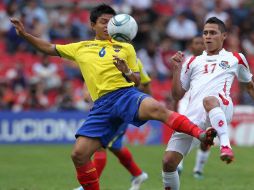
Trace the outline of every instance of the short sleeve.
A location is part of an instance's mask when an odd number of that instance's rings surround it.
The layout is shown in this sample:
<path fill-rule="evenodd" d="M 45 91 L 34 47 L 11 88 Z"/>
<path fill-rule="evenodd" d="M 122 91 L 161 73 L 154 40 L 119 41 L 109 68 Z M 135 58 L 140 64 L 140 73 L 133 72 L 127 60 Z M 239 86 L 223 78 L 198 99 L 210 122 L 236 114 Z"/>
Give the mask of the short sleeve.
<path fill-rule="evenodd" d="M 77 51 L 78 46 L 79 48 L 79 43 L 69 43 L 71 44 L 61 45 L 57 45 L 55 46 L 57 53 L 58 51 L 59 56 L 67 59 L 75 61 L 75 55 Z"/>
<path fill-rule="evenodd" d="M 247 83 L 251 81 L 252 79 L 252 73 L 250 71 L 248 63 L 245 57 L 242 53 L 238 53 L 233 55 L 238 59 L 238 65 L 237 74 L 236 74 L 239 81 L 240 82 Z"/>

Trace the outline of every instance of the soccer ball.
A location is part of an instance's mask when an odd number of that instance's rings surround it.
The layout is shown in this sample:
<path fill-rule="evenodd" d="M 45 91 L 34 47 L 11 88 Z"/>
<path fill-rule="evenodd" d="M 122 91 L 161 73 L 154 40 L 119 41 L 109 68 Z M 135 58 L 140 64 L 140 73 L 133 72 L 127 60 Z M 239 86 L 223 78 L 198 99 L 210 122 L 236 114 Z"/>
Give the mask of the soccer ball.
<path fill-rule="evenodd" d="M 114 39 L 118 41 L 131 41 L 136 35 L 138 30 L 138 26 L 134 18 L 131 16 L 127 14 L 118 14 L 111 18 L 109 22 L 108 21 L 107 29 L 110 36 Z"/>

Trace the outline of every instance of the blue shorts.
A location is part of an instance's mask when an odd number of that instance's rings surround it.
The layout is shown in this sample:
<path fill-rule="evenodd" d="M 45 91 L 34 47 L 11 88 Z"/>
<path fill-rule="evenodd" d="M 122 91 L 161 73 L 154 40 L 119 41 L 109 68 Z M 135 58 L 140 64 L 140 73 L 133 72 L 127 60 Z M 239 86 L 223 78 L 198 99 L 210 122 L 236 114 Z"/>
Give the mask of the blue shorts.
<path fill-rule="evenodd" d="M 79 129 L 76 134 L 76 138 L 79 136 L 85 136 L 90 137 L 99 138 L 101 142 L 103 147 L 107 147 L 109 143 L 117 134 L 119 127 L 124 123 L 130 123 L 138 127 L 144 124 L 147 121 L 142 121 L 138 119 L 138 112 L 140 104 L 144 98 L 148 97 L 150 96 L 139 91 L 134 87 L 130 87 L 126 88 L 122 88 L 115 91 L 109 93 L 101 97 L 94 102 L 94 105 L 89 114 L 85 122 Z"/>
<path fill-rule="evenodd" d="M 128 127 L 128 124 L 127 123 L 123 123 L 118 129 L 112 140 L 109 142 L 108 147 L 109 148 L 113 149 L 117 149 L 118 150 L 122 148 L 122 145 L 123 137 Z"/>

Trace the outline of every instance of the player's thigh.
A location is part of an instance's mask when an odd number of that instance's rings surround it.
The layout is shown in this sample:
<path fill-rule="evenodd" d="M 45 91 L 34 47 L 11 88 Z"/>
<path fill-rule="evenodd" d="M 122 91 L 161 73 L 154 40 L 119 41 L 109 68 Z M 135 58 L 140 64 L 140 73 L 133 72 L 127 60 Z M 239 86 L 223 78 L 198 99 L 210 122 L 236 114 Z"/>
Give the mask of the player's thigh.
<path fill-rule="evenodd" d="M 167 120 L 168 116 L 173 112 L 169 110 L 163 104 L 154 99 L 150 97 L 147 97 L 142 101 L 140 105 L 138 114 L 139 118 L 139 119 L 144 120 L 158 120 L 163 121 Z"/>
<path fill-rule="evenodd" d="M 191 146 L 194 138 L 190 136 L 183 133 L 181 133 L 175 132 L 171 137 L 166 148 L 166 151 L 172 151 L 180 153 L 182 156 L 186 156 L 189 152 L 191 150 Z"/>

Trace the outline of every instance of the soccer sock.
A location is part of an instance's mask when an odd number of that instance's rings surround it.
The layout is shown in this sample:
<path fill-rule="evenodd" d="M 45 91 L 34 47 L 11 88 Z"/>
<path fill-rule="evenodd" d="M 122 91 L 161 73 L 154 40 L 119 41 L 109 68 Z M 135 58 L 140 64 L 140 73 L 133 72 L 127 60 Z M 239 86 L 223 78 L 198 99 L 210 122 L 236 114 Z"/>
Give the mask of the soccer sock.
<path fill-rule="evenodd" d="M 106 165 L 107 159 L 107 155 L 106 151 L 99 151 L 95 152 L 93 159 L 93 162 L 97 172 L 98 176 L 99 177 L 100 177 L 102 172 L 104 169 Z"/>
<path fill-rule="evenodd" d="M 115 153 L 118 158 L 120 162 L 132 175 L 133 176 L 138 176 L 143 173 L 142 172 L 142 171 L 135 162 L 132 156 L 132 155 L 129 150 L 125 147 L 121 149 L 119 149 L 121 150 L 116 153 Z"/>
<path fill-rule="evenodd" d="M 82 187 L 86 190 L 99 190 L 99 182 L 98 175 L 96 169 L 91 161 L 82 166 L 78 167 L 76 167 L 77 177 L 77 178 Z"/>
<path fill-rule="evenodd" d="M 194 170 L 194 172 L 198 172 L 196 171 L 203 173 L 204 166 L 208 159 L 210 152 L 209 150 L 205 151 L 203 151 L 199 149 L 198 148 L 196 156 L 196 160 Z"/>
<path fill-rule="evenodd" d="M 226 119 L 225 114 L 220 107 L 216 107 L 209 111 L 209 116 L 212 127 L 214 127 L 216 129 L 218 136 L 220 140 L 220 145 L 223 146 L 227 146 L 231 148 L 230 143 L 230 142 L 227 129 L 227 123 Z"/>
<path fill-rule="evenodd" d="M 173 112 L 169 117 L 166 123 L 169 127 L 178 132 L 181 132 L 190 135 L 199 139 L 200 134 L 204 131 L 196 125 L 191 122 L 186 116 L 178 114 L 179 113 Z"/>
<path fill-rule="evenodd" d="M 177 171 L 171 172 L 166 172 L 162 171 L 162 177 L 165 190 L 179 190 L 180 188 L 180 183 L 179 176 Z"/>

